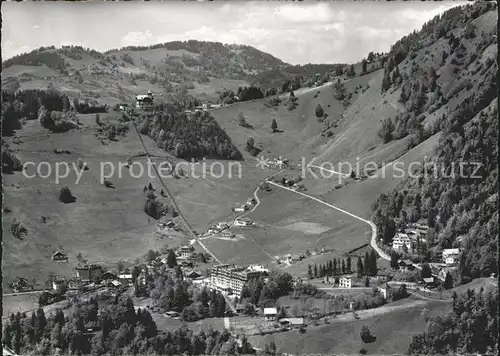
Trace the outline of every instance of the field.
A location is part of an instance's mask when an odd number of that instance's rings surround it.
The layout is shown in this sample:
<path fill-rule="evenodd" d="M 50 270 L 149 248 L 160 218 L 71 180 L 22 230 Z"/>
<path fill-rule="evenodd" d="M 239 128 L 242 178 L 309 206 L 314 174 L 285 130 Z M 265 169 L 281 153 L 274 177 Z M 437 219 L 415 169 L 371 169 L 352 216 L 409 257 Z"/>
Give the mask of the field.
<path fill-rule="evenodd" d="M 425 330 L 426 323 L 422 315 L 422 308 L 429 309 L 429 316 L 441 315 L 450 309 L 450 305 L 437 302 L 425 302 L 415 300 L 406 306 L 398 302 L 392 303 L 385 307 L 377 309 L 379 314 L 375 315 L 374 310 L 358 311 L 361 320 L 344 321 L 340 316 L 336 319 L 330 319 L 330 324 L 314 326 L 308 326 L 306 333 L 302 334 L 293 331 L 264 336 L 253 336 L 249 338 L 253 346 L 263 348 L 268 341 L 273 339 L 279 352 L 295 354 L 353 354 L 354 350 L 365 348 L 368 354 L 401 354 L 406 353 L 412 336 Z M 367 325 L 373 335 L 378 338 L 372 343 L 364 344 L 360 338 L 360 330 L 363 325 Z"/>
<path fill-rule="evenodd" d="M 257 226 L 249 228 L 232 228 L 233 232 L 243 235 L 243 239 L 228 241 L 212 238 L 204 240 L 204 244 L 210 249 L 215 251 L 216 255 L 226 262 L 251 263 L 269 263 L 274 255 L 282 256 L 288 253 L 299 254 L 324 248 L 331 249 L 338 256 L 368 241 L 371 231 L 369 226 L 347 215 L 304 197 L 274 187 L 271 192 L 258 192 L 261 205 L 254 211 L 246 216 L 255 221 Z"/>
<path fill-rule="evenodd" d="M 134 131 L 105 146 L 100 144 L 93 133 L 95 127 L 94 115 L 81 115 L 82 129 L 63 134 L 49 134 L 36 122 L 29 122 L 17 135 L 21 142 L 15 145 L 10 138 L 6 139 L 22 162 L 46 162 L 40 171 L 45 174 L 51 166 L 51 176 L 28 178 L 21 173 L 4 176 L 4 196 L 6 204 L 12 211 L 4 215 L 2 223 L 6 228 L 4 238 L 4 288 L 18 276 L 36 280 L 43 285 L 51 274 L 68 276 L 75 274 L 72 270 L 77 264 L 77 253 L 90 262 L 117 262 L 122 260 L 131 262 L 142 256 L 150 249 L 159 250 L 166 245 L 176 246 L 189 241 L 184 235 L 172 232 L 170 238 L 158 239 L 154 233 L 156 222 L 143 213 L 144 198 L 143 189 L 150 181 L 158 193 L 161 187 L 154 174 L 149 175 L 145 157 L 137 156 L 144 152 Z M 177 200 L 180 207 L 195 230 L 204 231 L 211 220 L 229 211 L 236 202 L 246 201 L 266 172 L 255 167 L 253 163 L 242 162 L 242 174 L 217 178 L 203 177 L 199 172 L 204 168 L 200 163 L 191 170 L 201 179 L 190 176 L 179 179 L 169 178 L 165 180 Z M 14 238 L 10 232 L 10 223 L 14 216 L 28 227 L 28 235 L 22 239 Z M 153 140 L 144 139 L 156 163 L 168 160 L 176 162 L 169 155 L 155 147 Z M 144 175 L 119 167 L 120 163 L 124 164 L 129 156 L 144 166 Z M 64 204 L 57 199 L 62 186 L 68 186 L 76 199 L 74 203 Z M 66 162 L 71 166 L 67 176 L 56 183 L 55 176 L 56 164 Z M 58 264 L 51 262 L 50 257 L 59 248 L 69 255 L 69 264 Z M 73 165 L 79 157 L 87 163 L 89 169 L 82 174 L 79 181 Z M 107 188 L 101 183 L 101 176 L 108 175 L 115 189 Z M 116 114 L 100 115 L 103 122 L 116 120 Z M 53 149 L 67 149 L 72 153 L 62 155 L 54 153 Z M 26 169 L 26 175 L 33 175 L 36 171 L 33 165 Z M 222 162 L 226 171 L 230 166 L 229 162 Z M 61 166 L 61 175 L 65 175 L 65 167 Z M 111 175 L 111 165 L 116 171 Z M 42 223 L 42 215 L 47 221 Z"/>

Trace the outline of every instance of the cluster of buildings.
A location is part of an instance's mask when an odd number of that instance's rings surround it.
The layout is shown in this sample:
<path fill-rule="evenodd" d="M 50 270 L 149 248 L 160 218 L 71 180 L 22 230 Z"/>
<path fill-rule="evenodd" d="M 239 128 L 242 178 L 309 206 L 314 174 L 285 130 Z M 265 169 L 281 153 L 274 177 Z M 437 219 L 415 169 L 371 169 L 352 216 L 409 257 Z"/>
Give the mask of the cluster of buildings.
<path fill-rule="evenodd" d="M 214 265 L 211 270 L 210 281 L 210 288 L 221 292 L 228 295 L 234 295 L 238 296 L 240 295 L 244 285 L 252 279 L 268 275 L 269 271 L 262 266 L 253 266 L 243 267 L 226 264 L 224 265 Z"/>
<path fill-rule="evenodd" d="M 206 233 L 206 236 L 215 235 L 213 234 L 218 234 L 222 237 L 230 238 L 234 238 L 235 234 L 228 230 L 230 227 L 228 223 L 226 222 L 218 222 L 218 223 L 212 226 L 210 226 Z"/>
<path fill-rule="evenodd" d="M 428 229 L 428 226 L 419 224 L 408 224 L 404 232 L 399 232 L 393 237 L 392 244 L 392 249 L 395 251 L 402 252 L 406 249 L 407 252 L 411 254 L 415 252 L 418 239 L 422 242 L 426 242 L 426 237 Z"/>
<path fill-rule="evenodd" d="M 248 198 L 246 203 L 235 207 L 233 209 L 234 212 L 243 212 L 249 210 L 251 206 L 257 204 L 257 202 L 255 198 Z"/>
<path fill-rule="evenodd" d="M 294 263 L 296 263 L 303 260 L 307 257 L 305 254 L 287 254 L 282 257 L 278 256 L 273 256 L 278 263 L 279 264 L 284 263 L 288 265 L 290 265 Z"/>

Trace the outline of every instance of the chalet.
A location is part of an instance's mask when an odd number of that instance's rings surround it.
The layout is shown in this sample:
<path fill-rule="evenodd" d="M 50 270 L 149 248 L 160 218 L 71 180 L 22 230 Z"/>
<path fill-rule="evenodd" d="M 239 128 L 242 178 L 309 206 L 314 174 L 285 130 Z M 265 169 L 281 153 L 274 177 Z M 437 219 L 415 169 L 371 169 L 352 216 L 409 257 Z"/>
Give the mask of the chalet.
<path fill-rule="evenodd" d="M 277 311 L 276 308 L 264 308 L 264 313 L 265 321 L 272 321 L 276 320 L 277 315 Z"/>
<path fill-rule="evenodd" d="M 353 283 L 352 282 L 352 276 L 341 276 L 339 280 L 339 288 L 351 288 Z"/>
<path fill-rule="evenodd" d="M 119 110 L 121 111 L 125 111 L 129 109 L 129 108 L 128 104 L 122 103 L 124 104 L 119 104 Z"/>
<path fill-rule="evenodd" d="M 12 283 L 11 287 L 14 292 L 23 292 L 32 290 L 32 289 L 28 284 L 28 282 L 26 278 L 21 277 L 16 280 L 16 281 Z"/>
<path fill-rule="evenodd" d="M 196 271 L 192 271 L 186 274 L 186 278 L 193 279 L 197 279 L 201 277 L 201 274 Z"/>
<path fill-rule="evenodd" d="M 404 247 L 405 245 L 407 250 L 410 254 L 413 249 L 412 239 L 407 235 L 409 234 L 401 233 L 397 233 L 393 238 L 392 245 L 392 249 L 396 251 L 403 251 Z"/>
<path fill-rule="evenodd" d="M 442 252 L 442 261 L 448 265 L 454 265 L 454 264 L 458 263 L 460 255 L 460 249 L 456 248 L 452 248 L 454 249 L 444 249 Z"/>
<path fill-rule="evenodd" d="M 435 286 L 435 281 L 434 277 L 430 277 L 426 278 L 423 278 L 423 282 L 426 287 L 431 288 Z"/>
<path fill-rule="evenodd" d="M 56 251 L 52 256 L 52 261 L 55 262 L 68 262 L 68 256 L 64 253 L 61 251 Z"/>
<path fill-rule="evenodd" d="M 413 271 L 415 268 L 412 261 L 407 259 L 405 260 L 401 260 L 398 262 L 399 270 L 402 271 Z"/>
<path fill-rule="evenodd" d="M 84 267 L 77 267 L 76 270 L 77 278 L 78 278 L 85 281 L 92 281 L 94 282 L 99 280 L 102 278 L 103 272 L 102 266 L 101 266 L 93 264 L 89 265 L 85 265 Z"/>
<path fill-rule="evenodd" d="M 234 210 L 234 212 L 243 212 L 245 211 L 245 207 L 243 206 L 238 206 L 240 207 L 235 207 Z"/>

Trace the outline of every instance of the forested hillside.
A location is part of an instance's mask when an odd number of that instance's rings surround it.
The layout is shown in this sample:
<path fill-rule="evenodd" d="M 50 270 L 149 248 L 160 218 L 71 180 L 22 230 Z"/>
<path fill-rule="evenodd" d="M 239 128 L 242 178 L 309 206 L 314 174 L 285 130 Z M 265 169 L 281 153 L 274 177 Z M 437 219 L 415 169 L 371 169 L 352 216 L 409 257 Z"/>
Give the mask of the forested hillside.
<path fill-rule="evenodd" d="M 439 143 L 432 157 L 422 164 L 416 178 L 409 178 L 391 193 L 381 195 L 373 207 L 373 221 L 377 224 L 379 237 L 384 244 L 390 244 L 393 236 L 408 223 L 421 222 L 430 226 L 427 242 L 420 244 L 416 253 L 419 258 L 428 259 L 436 252 L 446 248 L 459 247 L 463 248 L 460 264 L 460 280 L 456 283 L 466 283 L 472 278 L 498 273 L 496 259 L 498 227 L 498 183 L 497 144 L 498 120 L 497 89 L 496 39 L 493 35 L 496 18 L 496 4 L 481 2 L 472 5 L 454 8 L 426 24 L 421 31 L 404 38 L 393 47 L 386 63 L 382 91 L 401 90 L 400 103 L 406 108 L 393 119 L 387 118 L 383 121 L 379 135 L 387 142 L 411 135 L 409 148 L 414 147 L 433 135 L 440 135 Z"/>
<path fill-rule="evenodd" d="M 207 112 L 191 114 L 188 118 L 187 114 L 171 111 L 169 113 L 161 112 L 145 118 L 142 122 L 140 128 L 141 133 L 149 136 L 157 142 L 158 147 L 162 148 L 179 158 L 189 159 L 194 158 L 220 158 L 238 160 L 242 158 L 241 152 L 232 144 L 231 140 L 227 134 L 219 125 L 213 117 Z"/>
<path fill-rule="evenodd" d="M 470 290 L 463 294 L 453 296 L 453 308 L 451 313 L 442 317 L 433 318 L 428 322 L 427 330 L 423 333 L 413 336 L 408 352 L 412 355 L 447 354 L 473 354 L 478 353 L 491 355 L 498 354 L 498 290 L 485 292 L 481 289 L 478 293 Z"/>

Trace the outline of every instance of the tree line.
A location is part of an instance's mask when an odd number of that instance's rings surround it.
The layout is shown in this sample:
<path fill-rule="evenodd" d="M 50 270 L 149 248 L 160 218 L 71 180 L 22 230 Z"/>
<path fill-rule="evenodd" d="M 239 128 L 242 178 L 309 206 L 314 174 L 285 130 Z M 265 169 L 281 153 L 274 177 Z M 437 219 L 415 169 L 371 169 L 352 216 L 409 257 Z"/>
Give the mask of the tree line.
<path fill-rule="evenodd" d="M 47 318 L 41 307 L 29 317 L 24 313 L 11 314 L 4 326 L 2 338 L 3 344 L 14 350 L 17 354 L 36 355 L 73 354 L 78 355 L 90 354 L 95 355 L 113 354 L 136 355 L 140 354 L 157 355 L 178 355 L 182 354 L 197 355 L 209 354 L 216 355 L 232 355 L 253 353 L 253 349 L 246 338 L 242 336 L 240 345 L 227 330 L 221 331 L 212 330 L 195 332 L 184 326 L 174 331 L 162 332 L 158 331 L 156 324 L 148 311 L 143 309 L 135 310 L 131 299 L 115 296 L 107 306 L 99 307 L 97 299 L 91 298 L 89 302 L 75 304 L 65 313 L 59 309 Z"/>
<path fill-rule="evenodd" d="M 348 256 L 345 260 L 341 258 L 335 258 L 329 261 L 325 264 L 315 265 L 308 265 L 308 276 L 310 279 L 317 278 L 322 278 L 326 276 L 334 276 L 353 272 L 351 256 Z M 358 277 L 364 276 L 376 276 L 378 271 L 377 264 L 377 255 L 374 250 L 365 253 L 364 260 L 359 256 L 357 260 L 356 271 Z"/>

